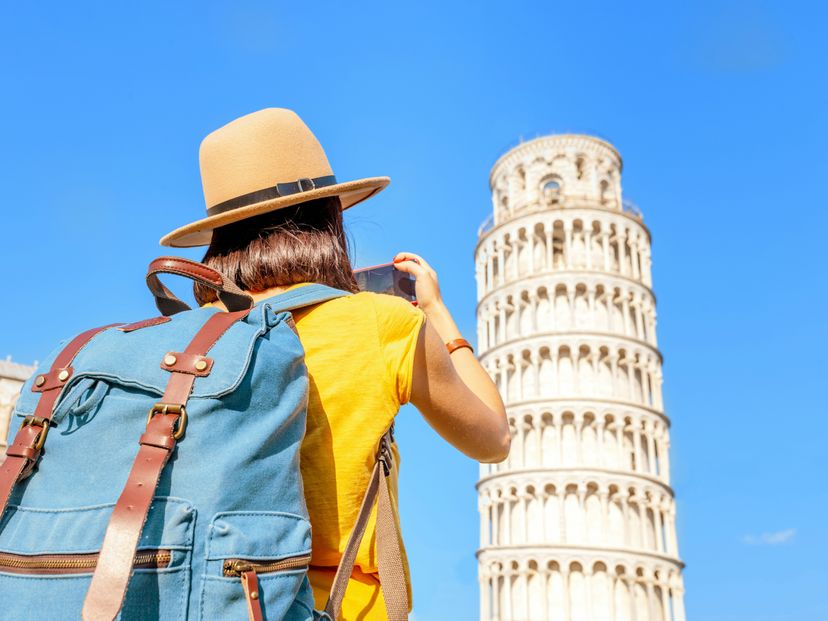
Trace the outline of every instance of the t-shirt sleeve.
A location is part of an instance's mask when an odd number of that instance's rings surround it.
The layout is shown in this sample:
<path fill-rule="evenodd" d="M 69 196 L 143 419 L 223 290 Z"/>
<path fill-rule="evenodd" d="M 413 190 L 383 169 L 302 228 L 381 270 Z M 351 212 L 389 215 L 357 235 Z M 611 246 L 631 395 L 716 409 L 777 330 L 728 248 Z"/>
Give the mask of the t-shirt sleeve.
<path fill-rule="evenodd" d="M 419 333 L 425 320 L 425 314 L 409 302 L 399 297 L 382 294 L 374 294 L 374 304 L 377 320 L 379 344 L 386 370 L 389 383 L 396 388 L 396 394 L 400 405 L 407 403 L 410 399 L 414 360 Z"/>

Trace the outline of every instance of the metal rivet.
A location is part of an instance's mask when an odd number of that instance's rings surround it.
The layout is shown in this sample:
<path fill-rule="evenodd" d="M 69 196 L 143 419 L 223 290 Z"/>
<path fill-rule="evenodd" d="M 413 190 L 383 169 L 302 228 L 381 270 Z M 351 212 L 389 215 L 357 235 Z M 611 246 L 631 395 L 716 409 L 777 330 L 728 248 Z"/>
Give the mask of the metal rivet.
<path fill-rule="evenodd" d="M 176 364 L 177 360 L 177 359 L 174 355 L 170 354 L 169 354 L 165 356 L 164 360 L 164 364 L 167 366 L 172 366 Z"/>
<path fill-rule="evenodd" d="M 259 595 L 257 591 L 252 591 L 250 594 L 251 599 L 256 600 L 258 599 Z"/>
<path fill-rule="evenodd" d="M 206 360 L 201 359 L 197 361 L 196 361 L 194 366 L 197 371 L 203 371 L 207 368 L 208 364 Z"/>
<path fill-rule="evenodd" d="M 64 369 L 58 374 L 58 378 L 61 382 L 66 381 L 69 377 L 70 376 L 69 371 Z"/>
<path fill-rule="evenodd" d="M 46 381 L 46 377 L 43 375 L 39 375 L 36 379 L 35 383 L 38 387 L 43 385 Z"/>

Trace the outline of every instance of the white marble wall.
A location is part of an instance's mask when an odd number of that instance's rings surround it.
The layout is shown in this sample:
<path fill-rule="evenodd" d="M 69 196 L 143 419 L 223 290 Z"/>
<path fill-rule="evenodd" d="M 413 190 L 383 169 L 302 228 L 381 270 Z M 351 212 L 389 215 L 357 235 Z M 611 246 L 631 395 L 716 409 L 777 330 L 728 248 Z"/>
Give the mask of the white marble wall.
<path fill-rule="evenodd" d="M 491 175 L 494 218 L 481 229 L 475 259 L 478 293 L 478 346 L 481 362 L 496 382 L 505 401 L 513 437 L 511 454 L 502 464 L 482 465 L 479 483 L 481 621 L 684 621 L 682 576 L 675 523 L 676 509 L 669 471 L 669 421 L 663 412 L 661 355 L 657 348 L 655 296 L 652 291 L 650 235 L 638 211 L 621 200 L 621 159 L 611 145 L 591 137 L 566 135 L 540 138 L 514 148 L 496 162 Z"/>

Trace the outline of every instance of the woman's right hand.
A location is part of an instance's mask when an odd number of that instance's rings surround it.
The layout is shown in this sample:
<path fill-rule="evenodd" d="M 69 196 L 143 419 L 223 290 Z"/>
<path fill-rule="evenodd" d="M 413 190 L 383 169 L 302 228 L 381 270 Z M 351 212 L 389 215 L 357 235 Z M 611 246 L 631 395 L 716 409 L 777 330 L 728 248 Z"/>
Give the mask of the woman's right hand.
<path fill-rule="evenodd" d="M 417 344 L 410 400 L 443 438 L 470 457 L 485 462 L 500 462 L 508 455 L 511 437 L 504 406 L 496 386 L 470 349 L 462 348 L 449 355 L 445 344 L 462 337 L 448 309 L 443 302 L 436 272 L 421 256 L 402 251 L 393 259 L 396 268 L 415 277 L 417 302 L 427 317 Z"/>
<path fill-rule="evenodd" d="M 399 252 L 394 259 L 395 268 L 415 277 L 415 290 L 418 307 L 428 315 L 443 304 L 437 275 L 434 269 L 419 255 L 408 252 Z"/>

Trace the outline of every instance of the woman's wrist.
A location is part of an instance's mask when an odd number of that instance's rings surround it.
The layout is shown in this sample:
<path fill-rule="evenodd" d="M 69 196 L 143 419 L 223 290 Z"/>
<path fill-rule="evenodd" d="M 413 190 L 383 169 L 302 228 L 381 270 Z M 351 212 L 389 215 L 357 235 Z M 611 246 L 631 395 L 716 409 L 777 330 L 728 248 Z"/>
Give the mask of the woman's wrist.
<path fill-rule="evenodd" d="M 448 308 L 440 301 L 431 304 L 423 310 L 428 320 L 432 326 L 437 332 L 441 339 L 446 343 L 462 337 L 462 336 L 454 321 Z"/>

